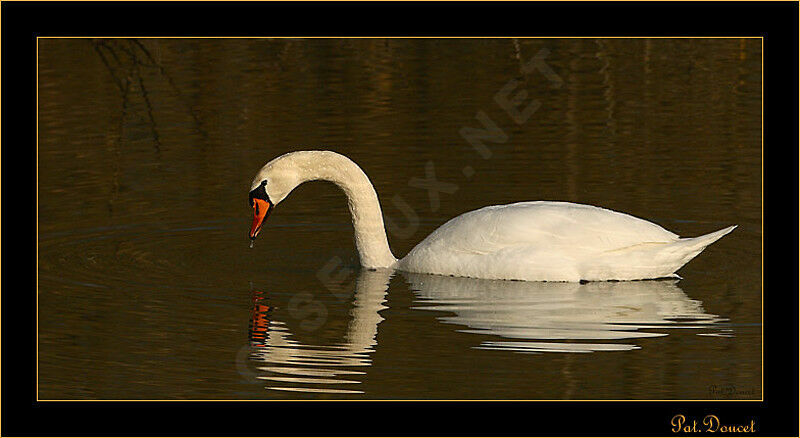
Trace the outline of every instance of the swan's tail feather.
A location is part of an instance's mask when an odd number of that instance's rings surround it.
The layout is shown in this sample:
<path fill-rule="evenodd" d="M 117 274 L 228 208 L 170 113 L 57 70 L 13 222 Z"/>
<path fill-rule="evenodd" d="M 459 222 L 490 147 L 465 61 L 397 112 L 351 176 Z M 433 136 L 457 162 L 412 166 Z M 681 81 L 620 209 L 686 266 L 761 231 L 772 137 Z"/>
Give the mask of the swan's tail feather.
<path fill-rule="evenodd" d="M 693 238 L 683 238 L 679 241 L 687 243 L 687 249 L 693 248 L 697 248 L 701 250 L 708 246 L 735 229 L 739 225 L 733 225 L 717 231 Z"/>
<path fill-rule="evenodd" d="M 733 225 L 717 231 L 693 238 L 681 238 L 673 245 L 675 250 L 680 252 L 681 256 L 677 270 L 698 255 L 707 247 L 735 229 L 739 225 Z"/>
<path fill-rule="evenodd" d="M 668 242 L 645 242 L 640 244 L 603 253 L 597 257 L 593 258 L 587 266 L 582 267 L 581 277 L 586 280 L 606 280 L 610 278 L 621 280 L 655 279 L 660 278 L 681 278 L 675 272 L 701 253 L 705 248 L 736 228 L 736 225 L 704 235 L 692 238 L 681 238 Z"/>

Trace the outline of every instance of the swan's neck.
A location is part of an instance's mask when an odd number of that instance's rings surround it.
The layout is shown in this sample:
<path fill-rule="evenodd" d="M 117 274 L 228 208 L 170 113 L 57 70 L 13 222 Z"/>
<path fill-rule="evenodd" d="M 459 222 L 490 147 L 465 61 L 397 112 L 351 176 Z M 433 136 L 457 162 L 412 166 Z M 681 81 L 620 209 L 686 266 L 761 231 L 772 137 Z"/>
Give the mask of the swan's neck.
<path fill-rule="evenodd" d="M 393 255 L 388 244 L 380 204 L 374 188 L 369 179 L 359 166 L 345 156 L 329 151 L 303 151 L 284 155 L 287 164 L 297 169 L 299 180 L 298 185 L 306 181 L 321 180 L 333 182 L 343 190 L 347 197 L 355 233 L 355 241 L 362 266 L 369 268 L 385 268 L 393 266 L 397 260 Z"/>

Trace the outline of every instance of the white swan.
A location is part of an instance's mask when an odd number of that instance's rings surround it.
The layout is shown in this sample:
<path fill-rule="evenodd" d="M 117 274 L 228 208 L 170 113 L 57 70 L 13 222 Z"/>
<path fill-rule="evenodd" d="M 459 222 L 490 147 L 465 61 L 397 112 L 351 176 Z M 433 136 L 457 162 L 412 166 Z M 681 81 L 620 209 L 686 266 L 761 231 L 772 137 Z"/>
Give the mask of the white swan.
<path fill-rule="evenodd" d="M 696 238 L 682 238 L 653 223 L 625 214 L 597 207 L 563 202 L 537 201 L 486 207 L 460 215 L 444 224 L 412 249 L 407 256 L 397 261 L 389 248 L 378 197 L 366 174 L 347 157 L 330 151 L 296 151 L 279 156 L 262 167 L 253 180 L 249 196 L 255 214 L 250 232 L 251 244 L 259 233 L 267 216 L 295 187 L 307 181 L 322 180 L 333 182 L 345 192 L 353 221 L 356 244 L 362 266 L 369 268 L 392 268 L 412 272 L 490 279 L 575 282 L 579 281 L 630 280 L 677 277 L 675 272 L 709 245 L 734 229 L 736 225 Z"/>

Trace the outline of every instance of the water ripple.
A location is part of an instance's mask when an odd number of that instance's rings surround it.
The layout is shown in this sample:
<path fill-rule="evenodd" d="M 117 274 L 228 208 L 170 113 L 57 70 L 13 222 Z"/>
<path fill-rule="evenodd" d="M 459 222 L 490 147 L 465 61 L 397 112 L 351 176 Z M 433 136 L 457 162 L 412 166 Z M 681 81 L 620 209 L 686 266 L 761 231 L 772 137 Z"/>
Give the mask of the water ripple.
<path fill-rule="evenodd" d="M 508 350 L 524 353 L 576 353 L 639 350 L 639 345 L 614 343 L 575 343 L 582 340 L 609 341 L 663 337 L 668 335 L 668 331 L 678 329 L 713 330 L 720 335 L 732 336 L 731 328 L 723 328 L 726 318 L 705 312 L 700 301 L 689 298 L 677 285 L 675 280 L 623 282 L 562 283 L 544 282 L 519 282 L 473 279 L 408 273 L 404 275 L 419 299 L 414 309 L 448 313 L 437 318 L 443 323 L 469 327 L 459 332 L 496 336 L 527 341 L 485 341 L 475 348 L 481 349 Z M 527 342 L 547 340 L 560 342 Z"/>

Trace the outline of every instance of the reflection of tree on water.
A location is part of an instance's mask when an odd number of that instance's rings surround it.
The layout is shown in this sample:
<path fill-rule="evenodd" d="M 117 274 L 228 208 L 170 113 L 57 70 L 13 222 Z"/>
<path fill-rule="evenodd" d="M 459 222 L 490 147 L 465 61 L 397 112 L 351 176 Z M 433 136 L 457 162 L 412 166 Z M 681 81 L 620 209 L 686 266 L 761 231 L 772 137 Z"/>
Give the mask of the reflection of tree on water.
<path fill-rule="evenodd" d="M 375 349 L 378 325 L 383 319 L 378 312 L 386 308 L 383 304 L 392 270 L 362 270 L 357 279 L 351 320 L 343 343 L 331 345 L 307 345 L 296 341 L 287 325 L 283 322 L 270 317 L 271 307 L 266 303 L 267 295 L 258 291 L 254 292 L 250 326 L 251 360 L 259 363 L 257 378 L 268 381 L 267 389 L 302 392 L 337 393 L 364 393 L 353 387 L 361 382 L 354 377 L 366 373 L 357 369 L 371 365 L 370 355 Z"/>
<path fill-rule="evenodd" d="M 114 161 L 114 169 L 111 173 L 111 184 L 112 190 L 108 205 L 109 213 L 113 213 L 115 203 L 119 190 L 119 182 L 123 137 L 125 123 L 133 106 L 132 97 L 137 91 L 141 95 L 154 147 L 158 154 L 161 149 L 161 138 L 154 113 L 153 103 L 145 81 L 146 71 L 156 72 L 160 77 L 165 78 L 174 94 L 179 98 L 192 118 L 197 132 L 205 138 L 206 134 L 202 129 L 201 123 L 194 110 L 166 69 L 143 43 L 136 39 L 103 38 L 89 40 L 121 94 L 122 104 L 114 149 L 116 157 Z"/>
<path fill-rule="evenodd" d="M 168 82 L 172 90 L 187 108 L 187 111 L 192 118 L 199 133 L 205 135 L 201 128 L 201 123 L 194 110 L 184 97 L 165 67 L 158 62 L 147 47 L 137 39 L 92 39 L 91 42 L 94 49 L 109 72 L 114 82 L 120 91 L 122 99 L 122 123 L 128 114 L 128 110 L 131 105 L 130 97 L 132 90 L 138 90 L 144 103 L 155 148 L 158 152 L 161 146 L 161 142 L 152 104 L 142 70 L 151 70 L 155 71 Z"/>

